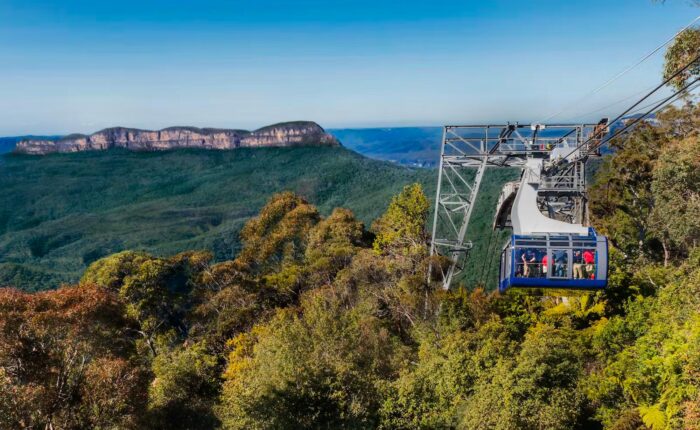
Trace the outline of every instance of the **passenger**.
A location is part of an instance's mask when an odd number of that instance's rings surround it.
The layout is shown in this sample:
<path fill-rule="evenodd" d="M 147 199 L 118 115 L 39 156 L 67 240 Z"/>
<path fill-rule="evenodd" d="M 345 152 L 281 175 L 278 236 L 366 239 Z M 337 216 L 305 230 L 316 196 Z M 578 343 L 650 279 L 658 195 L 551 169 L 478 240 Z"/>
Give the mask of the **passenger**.
<path fill-rule="evenodd" d="M 583 262 L 582 255 L 580 250 L 575 250 L 573 257 L 573 269 L 574 279 L 584 279 L 585 277 L 583 271 Z"/>
<path fill-rule="evenodd" d="M 595 279 L 595 272 L 594 268 L 595 256 L 595 251 L 591 250 L 585 250 L 583 253 L 583 260 L 586 266 L 585 267 L 586 272 L 590 277 L 590 279 Z"/>
<path fill-rule="evenodd" d="M 525 277 L 525 270 L 524 268 L 526 264 L 526 251 L 521 249 L 517 250 L 517 260 L 518 264 L 516 264 L 516 271 L 515 276 L 518 277 Z"/>
<path fill-rule="evenodd" d="M 530 264 L 534 262 L 535 262 L 535 256 L 532 250 L 530 249 L 526 249 L 522 254 L 521 259 L 523 263 L 523 276 L 526 277 L 530 277 L 531 273 L 530 268 Z"/>
<path fill-rule="evenodd" d="M 542 277 L 546 277 L 548 272 L 548 257 L 546 253 L 545 253 L 542 259 Z"/>
<path fill-rule="evenodd" d="M 555 269 L 557 277 L 567 277 L 567 266 L 566 268 L 567 260 L 567 253 L 564 251 L 559 251 L 555 253 Z"/>
<path fill-rule="evenodd" d="M 602 118 L 599 122 L 594 128 L 591 139 L 591 145 L 594 146 L 599 144 L 607 133 L 608 131 L 607 124 L 608 126 L 608 118 Z M 600 151 L 595 151 L 598 153 Z"/>

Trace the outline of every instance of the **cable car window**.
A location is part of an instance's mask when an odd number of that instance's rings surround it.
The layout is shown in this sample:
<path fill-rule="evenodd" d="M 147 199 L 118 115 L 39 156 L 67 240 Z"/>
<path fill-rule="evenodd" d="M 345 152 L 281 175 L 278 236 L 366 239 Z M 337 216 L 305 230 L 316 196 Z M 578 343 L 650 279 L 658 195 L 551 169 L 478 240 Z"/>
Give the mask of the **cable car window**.
<path fill-rule="evenodd" d="M 515 241 L 516 246 L 527 247 L 533 246 L 546 247 L 548 243 L 544 240 L 524 240 L 520 239 Z"/>
<path fill-rule="evenodd" d="M 569 262 L 569 256 L 567 250 L 552 250 L 551 257 L 553 266 L 552 277 L 557 278 L 568 278 Z"/>
<path fill-rule="evenodd" d="M 585 249 L 578 249 L 574 251 L 573 261 L 574 275 L 574 279 L 585 279 L 596 280 L 596 250 L 593 248 L 587 248 Z"/>
<path fill-rule="evenodd" d="M 500 268 L 500 279 L 503 279 L 506 275 L 508 273 L 507 262 L 509 259 L 506 257 L 508 256 L 507 252 L 503 251 L 501 255 Z"/>
<path fill-rule="evenodd" d="M 550 246 L 563 247 L 567 247 L 570 245 L 568 241 L 551 241 L 550 244 Z"/>
<path fill-rule="evenodd" d="M 537 253 L 535 249 L 531 248 L 525 248 L 521 249 L 516 249 L 516 266 L 515 277 L 521 277 L 528 278 L 533 277 L 537 268 Z"/>

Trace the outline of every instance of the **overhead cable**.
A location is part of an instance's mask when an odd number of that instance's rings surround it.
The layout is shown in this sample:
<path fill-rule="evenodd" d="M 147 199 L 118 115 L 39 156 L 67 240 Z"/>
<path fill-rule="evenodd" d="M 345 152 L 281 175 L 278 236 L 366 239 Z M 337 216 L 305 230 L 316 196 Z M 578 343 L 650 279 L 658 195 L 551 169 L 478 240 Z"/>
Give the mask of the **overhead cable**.
<path fill-rule="evenodd" d="M 663 100 L 663 104 L 667 105 L 672 103 L 682 96 L 682 90 L 678 91 L 669 97 Z M 626 131 L 627 135 L 624 141 L 620 145 L 622 148 L 630 138 L 632 136 L 631 132 L 635 125 L 639 124 L 642 121 L 637 121 Z M 685 91 L 691 92 L 700 87 L 700 78 L 694 81 L 689 85 Z M 604 142 L 600 145 L 598 147 L 610 141 L 614 138 L 618 137 L 622 133 L 619 133 Z M 659 110 L 665 106 L 662 106 L 653 111 L 655 112 Z M 641 115 L 643 117 L 651 114 Z M 651 104 L 645 107 L 645 108 L 651 106 Z M 654 104 L 658 104 L 656 101 Z M 642 108 L 639 109 L 642 110 Z"/>
<path fill-rule="evenodd" d="M 630 112 L 655 93 L 690 67 L 700 59 L 700 54 L 699 54 L 681 68 L 679 69 L 657 86 L 615 118 L 608 124 L 614 124 Z M 555 167 L 561 163 L 574 153 L 590 142 L 595 138 L 595 134 L 579 145 L 552 166 Z M 684 91 L 697 81 L 697 79 L 689 84 L 672 94 L 672 98 Z M 611 139 L 607 139 L 605 142 L 609 141 Z"/>
<path fill-rule="evenodd" d="M 598 87 L 571 103 L 564 106 L 564 108 L 540 121 L 538 123 L 544 123 L 566 111 L 573 106 L 578 105 L 583 100 L 597 93 L 605 88 L 621 77 L 641 64 L 655 54 L 664 47 L 674 40 L 684 31 L 700 20 L 700 14 L 688 24 L 677 32 L 670 38 L 638 60 L 636 63 L 620 72 Z"/>

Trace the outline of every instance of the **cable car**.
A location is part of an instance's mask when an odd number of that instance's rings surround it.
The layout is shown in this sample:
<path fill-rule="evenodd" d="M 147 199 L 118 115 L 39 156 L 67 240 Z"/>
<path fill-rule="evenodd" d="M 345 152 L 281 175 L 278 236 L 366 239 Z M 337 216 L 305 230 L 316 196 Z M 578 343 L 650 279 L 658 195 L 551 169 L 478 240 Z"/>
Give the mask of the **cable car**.
<path fill-rule="evenodd" d="M 530 159 L 526 165 L 518 188 L 511 191 L 515 196 L 513 200 L 504 199 L 503 202 L 512 201 L 512 207 L 510 212 L 513 234 L 504 247 L 501 257 L 498 291 L 503 292 L 510 288 L 549 288 L 579 290 L 594 290 L 603 289 L 607 286 L 608 252 L 607 238 L 594 230 L 579 223 L 571 223 L 551 218 L 543 214 L 537 204 L 538 191 L 542 186 L 541 174 L 542 170 L 542 160 Z"/>
<path fill-rule="evenodd" d="M 607 122 L 602 121 L 592 128 L 591 138 L 584 138 L 586 125 L 575 126 L 531 124 L 531 134 L 518 124 L 502 125 L 499 137 L 489 137 L 490 126 L 447 126 L 444 130 L 431 248 L 432 256 L 439 246 L 450 257 L 451 263 L 448 271 L 443 274 L 443 287 L 448 288 L 457 271 L 459 257 L 482 179 L 487 166 L 522 168 L 520 180 L 506 183 L 499 197 L 493 224 L 494 230 L 510 228 L 512 233 L 501 254 L 498 290 L 503 292 L 511 288 L 549 288 L 559 290 L 598 290 L 606 288 L 608 267 L 608 239 L 587 225 L 586 172 L 586 160 L 600 144 Z M 456 171 L 456 167 L 473 167 L 479 166 L 472 184 Z M 450 192 L 441 192 L 444 177 Z M 472 134 L 473 129 L 485 129 L 484 135 Z M 439 236 L 446 236 L 446 240 L 439 240 Z M 439 234 L 439 228 L 448 232 Z"/>
<path fill-rule="evenodd" d="M 513 235 L 504 248 L 501 255 L 499 283 L 499 291 L 504 292 L 510 288 L 548 288 L 594 290 L 603 289 L 607 286 L 608 256 L 607 238 L 596 233 L 593 228 L 589 228 L 589 235 L 565 234 Z"/>

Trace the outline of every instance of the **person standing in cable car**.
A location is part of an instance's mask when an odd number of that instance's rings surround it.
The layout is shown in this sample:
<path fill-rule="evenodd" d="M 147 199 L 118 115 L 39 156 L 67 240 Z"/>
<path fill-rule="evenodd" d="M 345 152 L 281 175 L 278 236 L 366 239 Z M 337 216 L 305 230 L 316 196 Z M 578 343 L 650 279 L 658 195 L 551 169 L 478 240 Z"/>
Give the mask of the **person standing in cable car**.
<path fill-rule="evenodd" d="M 595 251 L 587 249 L 583 253 L 583 260 L 585 264 L 585 269 L 586 273 L 591 279 L 595 279 L 595 272 L 594 268 L 595 256 Z"/>
<path fill-rule="evenodd" d="M 580 250 L 575 250 L 573 254 L 573 271 L 574 279 L 584 279 L 585 277 L 583 271 L 583 262 L 582 255 Z"/>
<path fill-rule="evenodd" d="M 545 253 L 541 261 L 542 263 L 542 277 L 546 277 L 548 272 L 548 256 L 545 250 Z"/>
<path fill-rule="evenodd" d="M 554 256 L 554 264 L 555 276 L 563 278 L 566 277 L 567 271 L 567 255 L 566 251 L 555 251 Z"/>
<path fill-rule="evenodd" d="M 526 248 L 521 255 L 521 259 L 523 263 L 523 277 L 529 278 L 531 274 L 530 264 L 535 262 L 535 255 L 532 249 Z"/>

